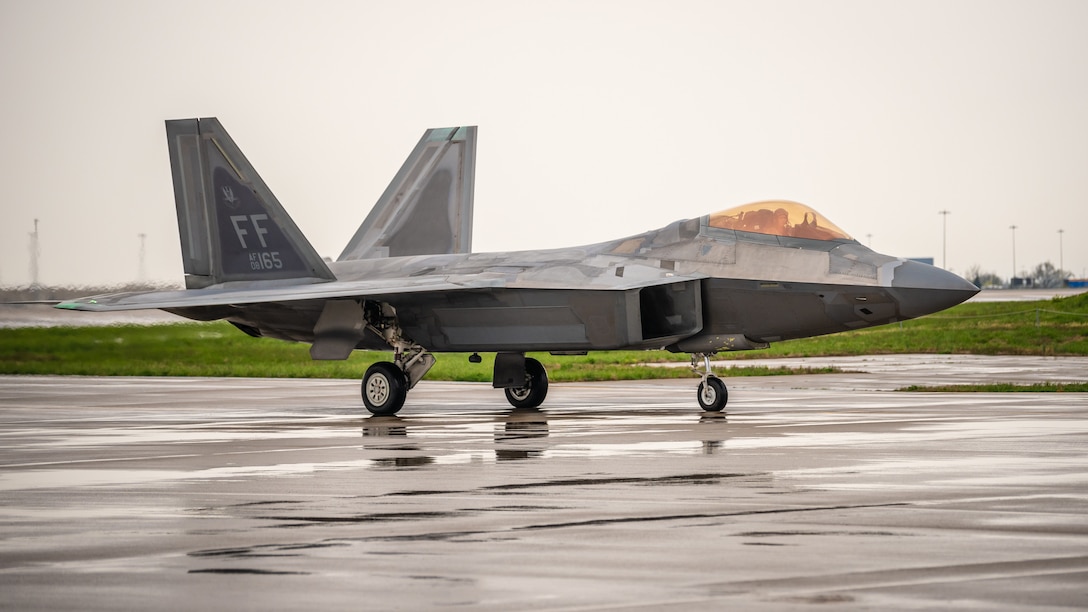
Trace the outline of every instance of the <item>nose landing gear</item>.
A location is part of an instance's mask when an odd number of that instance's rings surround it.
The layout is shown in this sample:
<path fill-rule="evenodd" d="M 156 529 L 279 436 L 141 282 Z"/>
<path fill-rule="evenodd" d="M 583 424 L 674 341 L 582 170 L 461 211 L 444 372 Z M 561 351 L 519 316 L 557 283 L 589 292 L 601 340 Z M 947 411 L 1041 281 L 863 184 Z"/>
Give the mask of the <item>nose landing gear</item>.
<path fill-rule="evenodd" d="M 710 356 L 714 353 L 693 353 L 691 359 L 692 371 L 703 378 L 698 386 L 697 397 L 700 406 L 707 412 L 721 412 L 725 407 L 728 400 L 728 391 L 726 385 L 716 376 L 712 372 L 710 361 Z M 698 358 L 702 359 L 702 369 L 696 366 Z"/>

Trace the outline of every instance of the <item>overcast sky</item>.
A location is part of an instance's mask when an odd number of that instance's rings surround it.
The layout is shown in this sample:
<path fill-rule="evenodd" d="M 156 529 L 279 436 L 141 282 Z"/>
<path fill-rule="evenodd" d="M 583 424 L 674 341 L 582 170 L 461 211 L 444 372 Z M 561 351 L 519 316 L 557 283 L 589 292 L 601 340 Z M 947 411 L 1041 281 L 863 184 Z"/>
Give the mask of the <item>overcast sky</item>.
<path fill-rule="evenodd" d="M 474 251 L 494 251 L 569 246 L 617 238 L 752 201 L 787 198 L 810 204 L 856 238 L 889 255 L 942 258 L 942 221 L 947 220 L 947 267 L 961 273 L 974 264 L 1007 278 L 1013 271 L 1013 231 L 1017 272 L 1048 260 L 1084 277 L 1088 270 L 1088 1 L 1023 1 L 561 1 L 130 1 L 0 0 L 0 106 L 5 122 L 0 150 L 0 284 L 30 282 L 30 231 L 40 218 L 40 281 L 47 284 L 102 284 L 137 279 L 141 233 L 146 234 L 146 272 L 149 279 L 180 282 L 182 272 L 163 120 L 216 115 L 321 255 L 337 256 L 426 127 L 478 124 Z"/>

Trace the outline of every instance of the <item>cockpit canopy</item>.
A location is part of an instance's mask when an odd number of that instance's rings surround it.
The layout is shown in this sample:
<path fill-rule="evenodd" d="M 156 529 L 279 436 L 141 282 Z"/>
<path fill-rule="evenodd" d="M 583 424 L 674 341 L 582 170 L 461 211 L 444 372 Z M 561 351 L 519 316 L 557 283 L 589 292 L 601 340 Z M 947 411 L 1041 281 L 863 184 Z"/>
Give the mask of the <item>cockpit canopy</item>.
<path fill-rule="evenodd" d="M 778 236 L 822 240 L 854 240 L 849 235 L 811 208 L 803 204 L 790 201 L 763 201 L 736 207 L 709 215 L 708 223 L 710 227 Z"/>

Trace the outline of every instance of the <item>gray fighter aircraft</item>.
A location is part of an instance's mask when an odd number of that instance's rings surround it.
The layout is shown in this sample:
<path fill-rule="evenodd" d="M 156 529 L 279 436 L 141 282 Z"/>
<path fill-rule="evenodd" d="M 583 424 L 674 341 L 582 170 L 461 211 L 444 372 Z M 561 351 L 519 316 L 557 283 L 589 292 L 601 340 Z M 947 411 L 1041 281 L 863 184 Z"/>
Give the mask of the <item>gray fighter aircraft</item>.
<path fill-rule="evenodd" d="M 471 253 L 476 127 L 428 129 L 336 262 L 325 262 L 314 250 L 216 118 L 166 121 L 186 284 L 186 290 L 101 295 L 62 303 L 59 308 L 97 311 L 160 309 L 199 321 L 225 319 L 248 335 L 311 343 L 312 359 L 346 359 L 353 350 L 393 350 L 393 361 L 373 364 L 362 377 L 362 399 L 372 414 L 394 415 L 441 352 L 469 352 L 476 363 L 480 352 L 496 352 L 493 381 L 515 408 L 541 405 L 549 387 L 544 366 L 524 353 L 583 354 L 590 350 L 657 349 L 689 353 L 700 380 L 696 398 L 705 411 L 721 411 L 728 400 L 726 385 L 711 372 L 710 356 L 718 352 L 765 348 L 772 342 L 874 326 L 922 316 L 962 303 L 979 289 L 956 275 L 929 265 L 873 252 L 806 205 L 783 201 L 761 202 L 676 222 L 658 230 L 581 247 L 504 253 Z"/>

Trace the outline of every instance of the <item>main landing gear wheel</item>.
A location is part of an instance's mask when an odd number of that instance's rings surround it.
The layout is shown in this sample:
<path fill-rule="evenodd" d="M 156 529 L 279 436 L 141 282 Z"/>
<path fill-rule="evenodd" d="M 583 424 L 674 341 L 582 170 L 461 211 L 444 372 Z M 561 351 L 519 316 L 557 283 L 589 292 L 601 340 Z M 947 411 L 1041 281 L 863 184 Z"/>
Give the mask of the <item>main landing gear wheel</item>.
<path fill-rule="evenodd" d="M 723 410 L 727 403 L 728 399 L 728 393 L 726 385 L 718 377 L 710 375 L 701 383 L 698 388 L 697 396 L 699 404 L 705 411 L 712 412 L 719 412 Z"/>
<path fill-rule="evenodd" d="M 369 367 L 363 377 L 361 393 L 366 408 L 374 415 L 389 416 L 396 414 L 405 403 L 407 392 L 418 383 L 435 363 L 435 358 L 423 347 L 404 335 L 396 316 L 396 310 L 391 304 L 374 301 L 363 301 L 362 306 L 366 330 L 385 341 L 394 351 L 393 362 L 378 362 Z"/>
<path fill-rule="evenodd" d="M 396 414 L 405 403 L 408 387 L 404 372 L 394 364 L 389 362 L 378 362 L 369 367 L 362 380 L 362 398 L 366 407 L 373 415 L 388 416 Z"/>
<path fill-rule="evenodd" d="M 522 387 L 510 388 L 505 388 L 505 394 L 509 403 L 516 408 L 534 408 L 540 406 L 546 396 L 548 388 L 548 378 L 545 368 L 538 360 L 531 358 L 525 358 L 526 385 Z"/>

